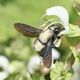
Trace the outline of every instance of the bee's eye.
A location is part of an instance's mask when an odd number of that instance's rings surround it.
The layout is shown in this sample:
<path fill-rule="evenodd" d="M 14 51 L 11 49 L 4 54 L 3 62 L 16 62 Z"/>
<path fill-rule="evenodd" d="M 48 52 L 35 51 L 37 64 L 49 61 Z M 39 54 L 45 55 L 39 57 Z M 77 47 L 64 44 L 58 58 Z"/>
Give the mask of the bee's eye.
<path fill-rule="evenodd" d="M 59 32 L 59 29 L 56 28 L 54 31 L 54 35 L 55 33 L 56 35 L 59 34 L 60 30 Z"/>

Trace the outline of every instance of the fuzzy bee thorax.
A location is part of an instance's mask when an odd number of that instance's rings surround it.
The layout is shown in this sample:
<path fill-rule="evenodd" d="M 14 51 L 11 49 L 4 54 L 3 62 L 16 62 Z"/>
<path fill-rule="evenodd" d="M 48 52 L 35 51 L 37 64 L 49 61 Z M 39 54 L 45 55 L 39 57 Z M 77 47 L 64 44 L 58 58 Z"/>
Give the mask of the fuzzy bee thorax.
<path fill-rule="evenodd" d="M 38 38 L 36 40 L 34 44 L 34 46 L 35 50 L 39 52 L 40 51 L 45 47 L 45 45 L 48 41 L 53 35 L 53 31 L 49 29 L 45 29 L 47 30 L 43 30 L 40 34 Z"/>

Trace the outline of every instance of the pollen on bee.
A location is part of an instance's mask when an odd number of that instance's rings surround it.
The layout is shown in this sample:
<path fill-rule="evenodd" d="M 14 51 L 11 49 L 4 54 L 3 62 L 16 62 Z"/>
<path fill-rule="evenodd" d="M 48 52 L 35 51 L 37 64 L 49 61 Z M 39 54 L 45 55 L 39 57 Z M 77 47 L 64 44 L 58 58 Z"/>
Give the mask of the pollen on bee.
<path fill-rule="evenodd" d="M 35 50 L 37 51 L 41 51 L 42 48 L 44 48 L 44 45 L 40 44 L 42 43 L 38 41 L 40 40 L 37 40 L 34 45 Z"/>
<path fill-rule="evenodd" d="M 46 66 L 42 63 L 44 62 L 41 62 L 40 67 L 42 69 L 40 69 L 43 75 L 45 75 L 49 73 L 51 68 L 44 67 Z"/>
<path fill-rule="evenodd" d="M 44 43 L 46 43 L 51 36 L 52 38 L 53 33 L 54 32 L 49 29 L 48 29 L 44 31 L 40 34 L 39 39 Z"/>

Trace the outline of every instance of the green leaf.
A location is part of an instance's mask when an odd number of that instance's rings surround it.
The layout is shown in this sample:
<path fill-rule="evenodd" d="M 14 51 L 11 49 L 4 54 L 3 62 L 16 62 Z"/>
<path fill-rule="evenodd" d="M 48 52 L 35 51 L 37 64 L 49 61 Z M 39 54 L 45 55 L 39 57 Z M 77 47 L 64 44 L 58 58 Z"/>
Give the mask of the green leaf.
<path fill-rule="evenodd" d="M 69 72 L 62 71 L 64 70 L 64 64 L 61 62 L 57 62 L 56 64 L 55 62 L 55 67 L 53 68 L 52 69 L 50 74 L 51 80 L 70 80 L 71 79 L 71 75 L 73 75 Z"/>
<path fill-rule="evenodd" d="M 62 80 L 63 76 L 62 78 L 61 74 L 63 67 L 63 63 L 61 62 L 58 63 L 58 62 L 54 65 L 56 66 L 52 69 L 50 74 L 51 80 Z"/>
<path fill-rule="evenodd" d="M 66 35 L 69 37 L 76 37 L 80 36 L 80 27 L 76 25 L 69 24 L 69 30 Z"/>
<path fill-rule="evenodd" d="M 71 49 L 73 54 L 76 59 L 79 53 L 80 56 L 79 52 L 74 48 L 76 47 L 70 46 L 70 50 Z"/>
<path fill-rule="evenodd" d="M 76 61 L 80 61 L 80 52 L 78 50 L 77 51 L 75 47 L 71 46 L 70 45 L 70 49 L 71 49 Z"/>
<path fill-rule="evenodd" d="M 71 76 L 73 75 L 69 72 L 65 75 L 65 79 L 63 80 L 71 80 Z"/>

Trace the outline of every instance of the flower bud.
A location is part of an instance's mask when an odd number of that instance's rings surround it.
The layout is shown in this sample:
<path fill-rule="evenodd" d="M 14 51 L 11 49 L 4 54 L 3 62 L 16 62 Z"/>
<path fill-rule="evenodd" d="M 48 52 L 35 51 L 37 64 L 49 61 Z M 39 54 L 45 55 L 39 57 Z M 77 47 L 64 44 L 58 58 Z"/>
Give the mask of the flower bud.
<path fill-rule="evenodd" d="M 77 12 L 79 16 L 80 14 L 80 0 L 74 0 L 73 5 L 73 6 Z"/>
<path fill-rule="evenodd" d="M 1 56 L 0 54 L 0 68 L 2 68 L 2 71 L 0 71 L 0 80 L 5 80 L 9 75 L 9 62 L 8 58 L 4 57 L 6 56 Z"/>
<path fill-rule="evenodd" d="M 28 72 L 31 74 L 32 74 L 37 70 L 39 70 L 40 66 L 41 59 L 39 55 L 34 55 L 36 56 L 32 56 L 29 61 L 27 67 Z"/>

